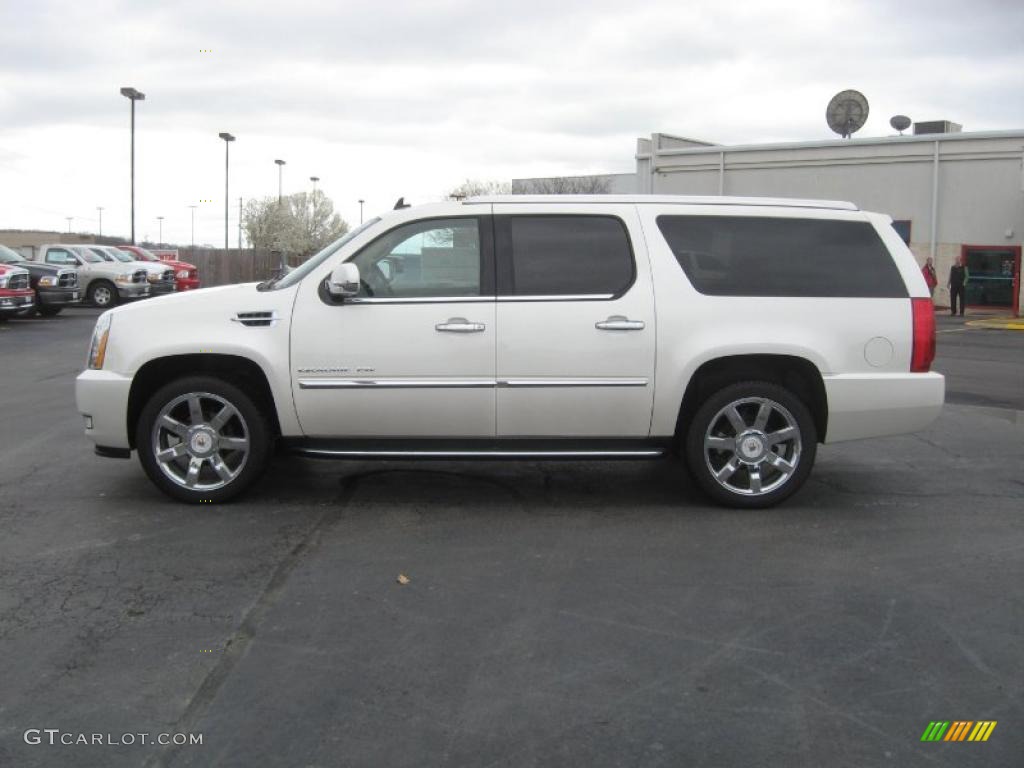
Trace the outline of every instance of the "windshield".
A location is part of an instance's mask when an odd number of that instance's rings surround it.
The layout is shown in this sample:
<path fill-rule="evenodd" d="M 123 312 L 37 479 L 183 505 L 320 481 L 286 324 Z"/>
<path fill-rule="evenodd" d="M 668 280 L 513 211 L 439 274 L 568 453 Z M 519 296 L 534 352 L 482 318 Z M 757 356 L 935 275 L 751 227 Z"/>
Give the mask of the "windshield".
<path fill-rule="evenodd" d="M 0 245 L 0 263 L 12 264 L 26 262 L 25 258 L 15 251 L 4 245 Z"/>
<path fill-rule="evenodd" d="M 89 263 L 100 263 L 104 260 L 92 251 L 92 250 L 86 247 L 81 247 L 76 249 L 76 253 L 85 261 Z"/>
<path fill-rule="evenodd" d="M 148 261 L 159 261 L 159 259 L 151 252 L 144 248 L 136 247 L 139 255 L 137 260 Z"/>
<path fill-rule="evenodd" d="M 333 242 L 299 266 L 278 280 L 264 284 L 264 288 L 285 288 L 296 284 L 333 254 L 357 236 L 381 220 L 377 217 L 369 220 L 359 227 L 347 233 L 339 239 Z"/>
<path fill-rule="evenodd" d="M 114 256 L 119 261 L 127 263 L 137 261 L 136 257 L 132 254 L 115 247 L 109 247 L 106 251 Z"/>

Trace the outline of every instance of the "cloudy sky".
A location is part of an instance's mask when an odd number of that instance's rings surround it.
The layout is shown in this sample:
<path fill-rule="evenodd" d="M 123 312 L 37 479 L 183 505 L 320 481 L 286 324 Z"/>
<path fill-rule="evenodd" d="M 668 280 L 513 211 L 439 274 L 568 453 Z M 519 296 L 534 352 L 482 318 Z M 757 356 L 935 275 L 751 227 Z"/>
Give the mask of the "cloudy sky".
<path fill-rule="evenodd" d="M 97 206 L 103 206 L 103 233 L 129 233 L 129 104 L 118 88 L 132 85 L 147 94 L 137 111 L 136 236 L 156 240 L 161 215 L 165 242 L 190 242 L 190 205 L 196 205 L 195 242 L 223 242 L 224 146 L 217 133 L 231 131 L 231 244 L 235 244 L 238 200 L 277 194 L 277 158 L 284 159 L 284 193 L 307 190 L 314 175 L 346 220 L 359 222 L 358 198 L 366 199 L 366 217 L 389 207 L 400 194 L 414 202 L 435 200 L 463 180 L 632 171 L 635 138 L 659 131 L 729 144 L 831 138 L 823 116 L 826 102 L 838 90 L 857 87 L 871 102 L 870 118 L 859 136 L 889 135 L 888 117 L 902 112 L 916 119 L 952 119 L 970 130 L 1024 129 L 1024 4 L 1018 0 L 772 0 L 653 1 L 593 0 L 447 0 L 164 2 L 2 0 L 0 18 L 0 228 L 67 229 L 97 231 Z"/>

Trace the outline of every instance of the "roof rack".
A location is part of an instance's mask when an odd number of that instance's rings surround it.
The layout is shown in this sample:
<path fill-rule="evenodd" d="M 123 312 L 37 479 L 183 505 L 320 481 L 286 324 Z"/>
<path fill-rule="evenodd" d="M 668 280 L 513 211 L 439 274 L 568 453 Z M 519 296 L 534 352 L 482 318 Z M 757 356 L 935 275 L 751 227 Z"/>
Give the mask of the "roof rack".
<path fill-rule="evenodd" d="M 858 206 L 848 201 L 796 199 L 790 198 L 666 195 L 637 194 L 625 195 L 591 194 L 593 195 L 490 195 L 467 198 L 461 202 L 466 205 L 499 203 L 506 204 L 540 204 L 573 203 L 604 204 L 673 204 L 682 205 L 733 206 L 806 208 L 856 211 L 860 210 Z"/>

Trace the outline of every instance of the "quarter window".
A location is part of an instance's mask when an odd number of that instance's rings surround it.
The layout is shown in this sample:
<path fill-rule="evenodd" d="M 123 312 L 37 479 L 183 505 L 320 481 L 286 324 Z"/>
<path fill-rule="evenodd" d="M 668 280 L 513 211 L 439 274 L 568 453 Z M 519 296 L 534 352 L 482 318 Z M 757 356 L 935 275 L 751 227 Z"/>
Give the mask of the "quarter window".
<path fill-rule="evenodd" d="M 614 296 L 625 292 L 633 282 L 635 272 L 632 250 L 625 226 L 620 219 L 608 216 L 546 215 L 514 215 L 507 218 L 506 252 L 511 251 L 511 265 L 506 265 L 501 294 L 518 296 Z"/>
<path fill-rule="evenodd" d="M 375 240 L 350 261 L 359 267 L 361 283 L 359 296 L 373 298 L 465 297 L 481 295 L 481 254 L 479 224 L 476 218 L 420 220 L 398 227 Z"/>
<path fill-rule="evenodd" d="M 817 297 L 905 298 L 909 294 L 891 256 L 870 222 L 811 219 L 717 216 L 680 216 L 665 215 L 657 217 L 657 223 L 676 259 L 695 288 L 703 294 L 721 296 Z"/>

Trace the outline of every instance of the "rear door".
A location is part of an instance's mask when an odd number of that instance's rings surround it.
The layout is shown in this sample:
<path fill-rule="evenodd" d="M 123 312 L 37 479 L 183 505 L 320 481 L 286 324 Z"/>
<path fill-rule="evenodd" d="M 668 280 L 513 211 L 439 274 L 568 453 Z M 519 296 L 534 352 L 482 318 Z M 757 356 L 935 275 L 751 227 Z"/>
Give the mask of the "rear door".
<path fill-rule="evenodd" d="M 645 437 L 649 434 L 653 392 L 655 345 L 655 317 L 650 270 L 635 206 L 616 204 L 587 205 L 575 204 L 506 203 L 494 205 L 498 280 L 497 323 L 497 433 L 499 437 Z"/>

